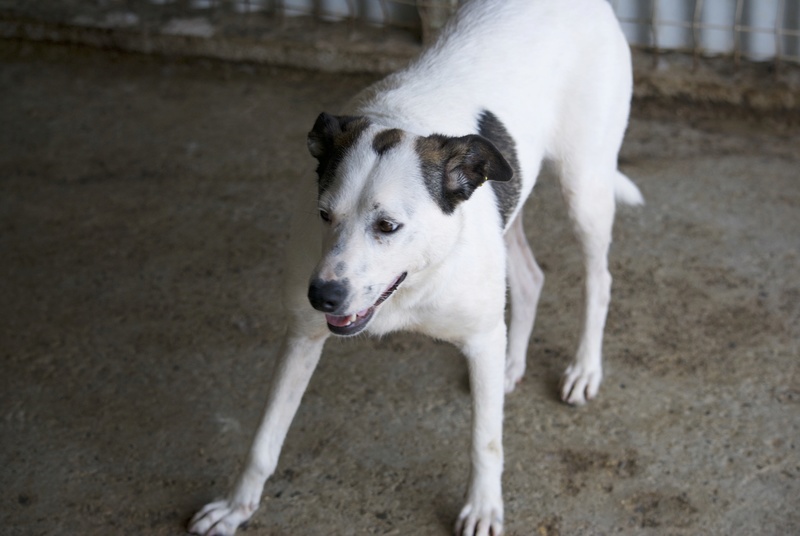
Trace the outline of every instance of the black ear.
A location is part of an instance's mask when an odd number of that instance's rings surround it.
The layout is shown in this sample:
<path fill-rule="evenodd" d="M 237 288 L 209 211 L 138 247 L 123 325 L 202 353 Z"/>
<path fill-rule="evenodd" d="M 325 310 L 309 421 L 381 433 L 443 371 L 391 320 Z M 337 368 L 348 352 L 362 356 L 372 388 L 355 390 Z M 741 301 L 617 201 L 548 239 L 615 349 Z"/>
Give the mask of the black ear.
<path fill-rule="evenodd" d="M 458 138 L 450 138 L 446 143 L 444 148 L 448 157 L 445 169 L 445 187 L 452 191 L 463 189 L 469 189 L 469 194 L 488 180 L 504 182 L 511 180 L 513 176 L 513 169 L 497 148 L 487 139 L 478 135 L 469 135 Z"/>
<path fill-rule="evenodd" d="M 344 134 L 353 134 L 361 131 L 366 126 L 367 122 L 365 118 L 356 116 L 334 116 L 323 112 L 318 116 L 312 129 L 308 134 L 307 143 L 308 148 L 311 155 L 319 160 L 329 157 L 332 151 L 338 146 L 343 144 L 346 140 L 342 140 Z M 344 136 L 347 138 L 352 138 L 355 136 Z"/>
<path fill-rule="evenodd" d="M 457 138 L 433 135 L 426 138 L 421 138 L 417 146 L 423 165 L 423 169 L 432 192 L 437 189 L 436 196 L 446 213 L 451 213 L 459 202 L 467 200 L 475 190 L 489 180 L 504 182 L 511 180 L 513 176 L 513 169 L 506 159 L 490 141 L 480 135 L 470 135 Z"/>
<path fill-rule="evenodd" d="M 308 134 L 307 140 L 307 144 L 309 151 L 314 158 L 320 159 L 332 149 L 334 137 L 342 131 L 340 122 L 338 118 L 323 112 L 317 118 L 312 129 Z"/>
<path fill-rule="evenodd" d="M 346 154 L 348 148 L 356 142 L 361 134 L 370 124 L 366 118 L 357 116 L 334 116 L 322 112 L 318 117 L 312 129 L 308 134 L 307 145 L 310 153 L 318 162 L 317 171 L 319 188 L 321 192 L 330 185 L 335 178 L 338 166 Z"/>

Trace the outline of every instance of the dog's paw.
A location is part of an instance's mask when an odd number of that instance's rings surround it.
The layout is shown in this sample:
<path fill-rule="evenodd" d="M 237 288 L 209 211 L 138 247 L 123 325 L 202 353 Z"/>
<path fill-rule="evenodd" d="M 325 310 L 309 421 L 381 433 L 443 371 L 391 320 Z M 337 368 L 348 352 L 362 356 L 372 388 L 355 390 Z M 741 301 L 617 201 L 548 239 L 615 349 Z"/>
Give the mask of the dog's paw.
<path fill-rule="evenodd" d="M 227 499 L 206 504 L 190 521 L 188 527 L 188 533 L 203 536 L 233 536 L 238 528 L 251 517 L 256 508 L 248 505 L 231 503 Z"/>
<path fill-rule="evenodd" d="M 583 405 L 597 395 L 602 379 L 602 369 L 599 367 L 590 367 L 577 363 L 573 363 L 566 370 L 561 380 L 560 389 L 561 399 L 565 402 L 572 405 Z"/>
<path fill-rule="evenodd" d="M 503 508 L 501 500 L 494 501 L 485 499 L 483 500 L 474 500 L 470 501 L 465 505 L 460 514 L 455 526 L 454 531 L 455 536 L 501 536 L 503 529 Z"/>

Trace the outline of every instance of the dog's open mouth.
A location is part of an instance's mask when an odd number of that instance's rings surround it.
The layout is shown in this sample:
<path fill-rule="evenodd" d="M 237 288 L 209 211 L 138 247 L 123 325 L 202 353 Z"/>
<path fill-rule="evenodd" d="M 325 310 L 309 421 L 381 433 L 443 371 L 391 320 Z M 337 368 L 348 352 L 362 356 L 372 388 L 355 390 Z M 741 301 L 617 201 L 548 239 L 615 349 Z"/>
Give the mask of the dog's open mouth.
<path fill-rule="evenodd" d="M 345 336 L 354 335 L 362 331 L 368 324 L 378 307 L 391 296 L 407 276 L 407 272 L 404 272 L 395 279 L 372 306 L 368 308 L 353 314 L 344 316 L 338 316 L 327 314 L 325 316 L 329 328 L 332 333 Z"/>

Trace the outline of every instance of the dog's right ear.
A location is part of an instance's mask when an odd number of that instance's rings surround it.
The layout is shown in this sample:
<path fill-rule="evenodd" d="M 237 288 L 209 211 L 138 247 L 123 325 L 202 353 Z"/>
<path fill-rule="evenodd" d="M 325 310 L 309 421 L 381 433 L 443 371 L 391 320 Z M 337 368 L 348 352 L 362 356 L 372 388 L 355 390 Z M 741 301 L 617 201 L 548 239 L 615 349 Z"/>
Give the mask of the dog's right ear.
<path fill-rule="evenodd" d="M 307 140 L 307 144 L 309 151 L 314 158 L 320 160 L 332 149 L 334 137 L 342 131 L 341 124 L 337 117 L 328 114 L 323 112 L 318 116 L 312 129 L 308 134 Z"/>
<path fill-rule="evenodd" d="M 365 118 L 357 116 L 335 116 L 323 112 L 317 118 L 314 125 L 307 138 L 307 146 L 312 156 L 318 160 L 323 160 L 330 156 L 334 149 L 341 149 L 352 143 L 360 132 L 369 124 Z"/>

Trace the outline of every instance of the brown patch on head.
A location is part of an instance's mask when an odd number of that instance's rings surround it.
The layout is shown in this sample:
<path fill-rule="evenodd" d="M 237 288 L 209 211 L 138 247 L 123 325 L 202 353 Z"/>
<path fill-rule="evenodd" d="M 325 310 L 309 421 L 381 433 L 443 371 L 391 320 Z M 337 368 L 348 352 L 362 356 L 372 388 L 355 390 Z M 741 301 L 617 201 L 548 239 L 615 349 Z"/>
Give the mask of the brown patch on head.
<path fill-rule="evenodd" d="M 403 137 L 403 133 L 401 129 L 389 129 L 381 131 L 374 137 L 372 146 L 376 153 L 381 156 L 391 149 L 397 146 L 401 141 Z"/>

